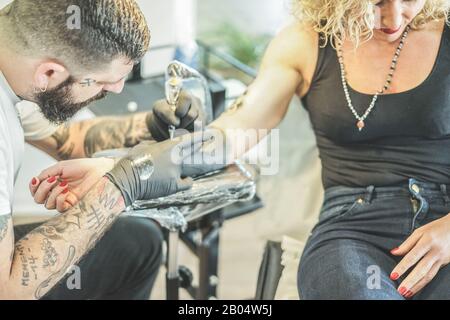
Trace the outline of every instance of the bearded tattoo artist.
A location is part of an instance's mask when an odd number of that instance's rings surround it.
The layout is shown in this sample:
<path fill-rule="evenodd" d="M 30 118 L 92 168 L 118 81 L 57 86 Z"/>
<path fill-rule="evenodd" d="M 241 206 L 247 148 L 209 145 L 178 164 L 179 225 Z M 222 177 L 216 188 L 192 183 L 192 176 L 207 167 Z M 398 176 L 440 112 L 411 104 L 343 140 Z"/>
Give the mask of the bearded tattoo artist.
<path fill-rule="evenodd" d="M 156 224 L 146 219 L 119 217 L 126 206 L 139 199 L 148 199 L 168 195 L 191 187 L 193 181 L 183 173 L 183 159 L 194 151 L 208 137 L 189 135 L 159 143 L 154 142 L 168 139 L 168 125 L 193 131 L 193 121 L 202 119 L 199 103 L 187 94 L 182 95 L 175 114 L 166 112 L 171 109 L 162 101 L 156 103 L 152 112 L 125 117 L 102 118 L 64 125 L 73 115 L 93 101 L 103 98 L 108 93 L 121 93 L 125 79 L 132 69 L 148 50 L 150 35 L 145 18 L 134 0 L 58 0 L 15 0 L 0 11 L 0 150 L 0 299 L 148 299 L 161 262 L 162 235 Z M 99 151 L 116 148 L 132 148 L 128 155 L 119 161 L 99 158 L 66 161 L 44 171 L 30 182 L 30 188 L 36 201 L 51 209 L 57 208 L 61 214 L 41 225 L 14 227 L 12 216 L 13 187 L 23 156 L 24 140 L 60 160 L 87 158 Z M 69 290 L 64 280 L 68 267 L 76 264 L 81 268 L 82 290 Z M 77 5 L 81 10 L 81 30 L 67 29 L 67 7 Z M 59 190 L 58 196 L 52 196 L 51 190 Z M 174 154 L 181 155 L 173 160 Z"/>

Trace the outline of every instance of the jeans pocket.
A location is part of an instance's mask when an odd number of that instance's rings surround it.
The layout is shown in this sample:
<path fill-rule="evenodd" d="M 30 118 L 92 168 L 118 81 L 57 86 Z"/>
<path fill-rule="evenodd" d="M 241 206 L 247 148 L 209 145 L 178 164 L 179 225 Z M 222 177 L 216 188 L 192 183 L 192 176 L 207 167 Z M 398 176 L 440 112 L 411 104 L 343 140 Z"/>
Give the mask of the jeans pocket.
<path fill-rule="evenodd" d="M 428 198 L 427 200 L 429 204 L 429 208 L 428 212 L 424 215 L 420 215 L 417 220 L 421 225 L 425 225 L 443 217 L 447 216 L 450 212 L 450 204 L 446 202 L 442 199 L 441 198 L 433 199 Z"/>
<path fill-rule="evenodd" d="M 336 222 L 354 213 L 356 209 L 363 205 L 364 202 L 359 198 L 355 200 L 350 202 L 337 204 L 327 208 L 321 211 L 318 224 L 322 225 L 323 224 L 332 222 Z"/>

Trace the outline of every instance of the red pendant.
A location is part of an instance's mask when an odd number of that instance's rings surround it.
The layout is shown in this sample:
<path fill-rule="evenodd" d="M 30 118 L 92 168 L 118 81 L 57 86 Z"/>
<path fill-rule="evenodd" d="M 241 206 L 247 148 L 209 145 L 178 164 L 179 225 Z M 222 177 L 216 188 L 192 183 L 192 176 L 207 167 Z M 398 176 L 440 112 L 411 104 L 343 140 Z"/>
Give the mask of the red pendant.
<path fill-rule="evenodd" d="M 365 126 L 365 122 L 363 120 L 359 120 L 361 121 L 358 121 L 357 126 L 359 130 L 359 131 L 363 131 L 362 130 Z"/>

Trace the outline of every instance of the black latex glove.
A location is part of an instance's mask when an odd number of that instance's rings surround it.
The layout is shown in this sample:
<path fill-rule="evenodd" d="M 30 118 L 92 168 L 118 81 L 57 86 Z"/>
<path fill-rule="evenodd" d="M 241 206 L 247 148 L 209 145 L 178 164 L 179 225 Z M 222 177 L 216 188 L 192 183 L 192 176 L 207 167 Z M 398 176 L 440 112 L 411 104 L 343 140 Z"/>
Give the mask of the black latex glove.
<path fill-rule="evenodd" d="M 180 94 L 175 112 L 173 112 L 170 105 L 164 100 L 157 101 L 154 105 L 152 110 L 148 115 L 146 121 L 148 129 L 155 141 L 163 141 L 169 139 L 169 126 L 173 126 L 177 129 L 184 129 L 190 132 L 195 130 L 194 124 L 196 121 L 201 122 L 204 126 L 206 119 L 206 117 L 200 100 L 184 91 L 183 90 Z"/>
<path fill-rule="evenodd" d="M 227 155 L 227 150 L 226 137 L 223 131 L 213 128 L 207 128 L 204 134 L 211 138 L 205 144 L 190 157 L 186 158 L 183 164 L 183 173 L 185 176 L 194 177 L 200 176 L 224 168 L 232 162 Z"/>
<path fill-rule="evenodd" d="M 151 142 L 144 142 L 131 149 L 128 155 L 120 160 L 114 168 L 106 175 L 120 190 L 124 198 L 127 207 L 137 200 L 153 199 L 169 195 L 192 188 L 192 178 L 188 177 L 188 172 L 183 172 L 183 162 L 201 148 L 203 142 L 207 141 L 212 138 L 206 132 L 197 132 L 199 133 L 185 135 L 174 139 L 159 143 Z"/>

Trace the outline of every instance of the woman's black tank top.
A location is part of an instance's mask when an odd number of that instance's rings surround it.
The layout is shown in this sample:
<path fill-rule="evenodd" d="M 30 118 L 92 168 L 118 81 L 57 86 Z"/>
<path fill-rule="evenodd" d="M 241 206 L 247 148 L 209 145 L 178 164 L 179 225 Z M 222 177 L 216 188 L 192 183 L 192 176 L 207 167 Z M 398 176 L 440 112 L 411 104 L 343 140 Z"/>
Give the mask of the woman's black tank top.
<path fill-rule="evenodd" d="M 309 92 L 302 100 L 304 106 L 308 110 L 316 137 L 322 163 L 322 180 L 325 188 L 339 185 L 348 186 L 387 186 L 406 182 L 410 178 L 415 178 L 421 181 L 450 184 L 450 27 L 446 24 L 442 37 L 438 55 L 433 68 L 427 79 L 415 88 L 402 93 L 379 96 L 376 106 L 366 120 L 366 127 L 360 132 L 356 127 L 356 120 L 348 107 L 343 88 L 337 54 L 330 44 L 320 49 L 317 66 Z M 364 113 L 374 96 L 360 93 L 348 87 L 355 108 L 360 115 Z"/>

